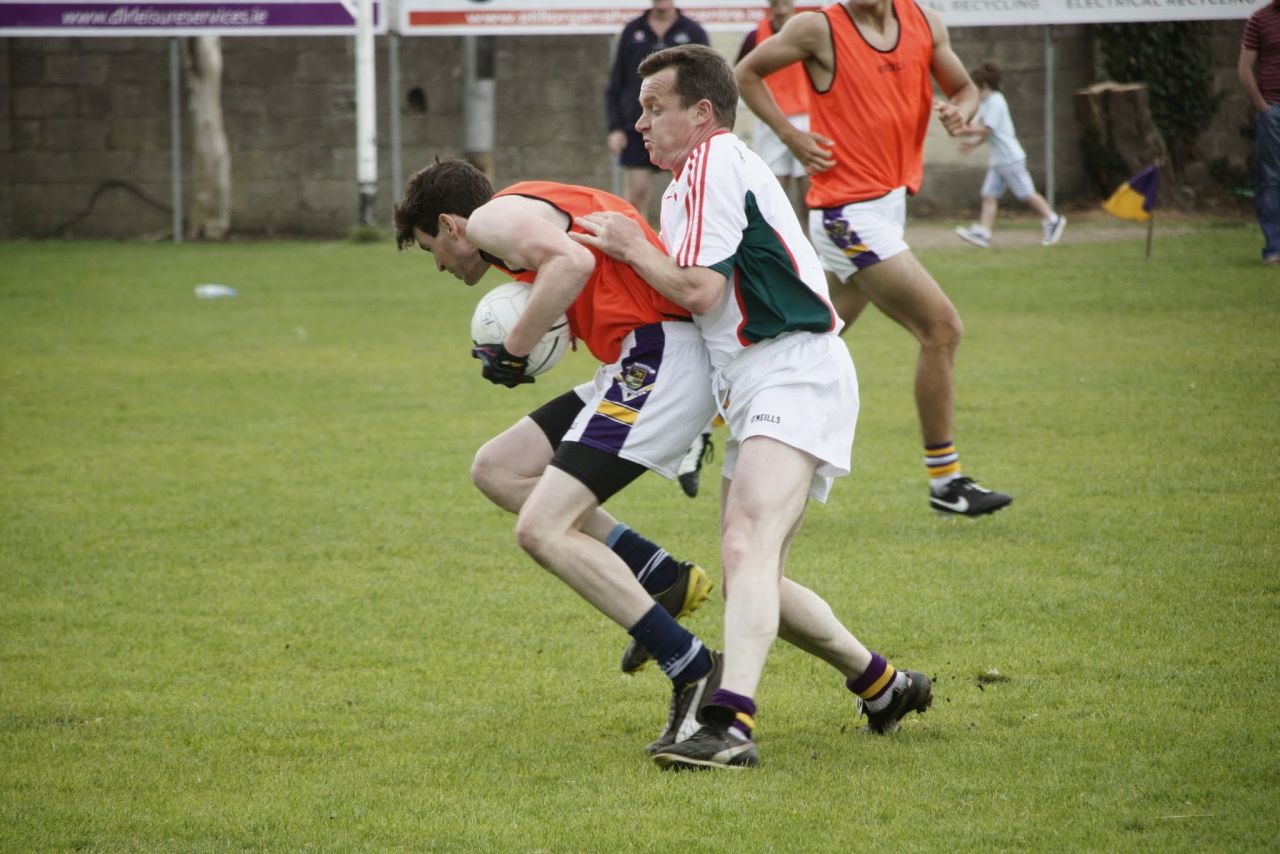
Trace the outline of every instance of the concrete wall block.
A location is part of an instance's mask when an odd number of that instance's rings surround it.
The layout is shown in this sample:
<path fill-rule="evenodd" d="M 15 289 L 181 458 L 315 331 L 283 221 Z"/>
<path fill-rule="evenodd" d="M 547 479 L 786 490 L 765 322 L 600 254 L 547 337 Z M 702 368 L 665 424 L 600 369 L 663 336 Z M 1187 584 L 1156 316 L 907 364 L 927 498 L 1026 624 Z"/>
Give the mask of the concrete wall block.
<path fill-rule="evenodd" d="M 93 50 L 92 43 L 98 39 L 70 38 L 53 38 L 40 40 L 39 42 L 31 41 L 31 45 L 39 45 L 39 49 L 48 54 L 66 53 L 84 50 Z M 109 38 L 102 41 L 109 41 Z"/>
<path fill-rule="evenodd" d="M 171 180 L 171 157 L 168 152 L 161 155 L 150 154 L 140 151 L 104 151 L 95 153 L 81 152 L 73 172 L 73 179 L 83 181 L 123 181 L 133 183 L 144 182 L 169 184 Z M 167 189 L 162 197 L 167 200 L 169 196 Z"/>
<path fill-rule="evenodd" d="M 276 128 L 269 120 L 255 117 L 248 121 L 242 121 L 238 115 L 224 115 L 225 127 L 229 147 L 234 158 L 244 152 L 270 150 L 278 148 Z"/>
<path fill-rule="evenodd" d="M 77 109 L 77 115 L 85 119 L 102 119 L 115 113 L 113 99 L 109 89 L 101 85 L 87 85 L 75 88 Z"/>
<path fill-rule="evenodd" d="M 239 185 L 233 195 L 233 226 L 239 230 L 286 234 L 340 235 L 356 224 L 358 213 L 358 194 L 354 182 L 346 183 L 332 181 L 294 182 L 270 181 L 248 189 Z"/>
<path fill-rule="evenodd" d="M 101 152 L 105 147 L 107 135 L 107 126 L 105 122 L 94 122 L 90 123 L 78 118 L 46 119 L 41 124 L 41 149 L 52 152 L 79 151 Z"/>
<path fill-rule="evenodd" d="M 167 92 L 170 78 L 170 65 L 167 40 L 161 39 L 152 39 L 135 51 L 124 52 L 111 57 L 106 82 L 113 87 L 122 84 L 146 84 L 160 86 Z"/>
<path fill-rule="evenodd" d="M 168 116 L 153 115 L 144 117 L 125 117 L 108 119 L 107 150 L 156 152 L 169 150 L 171 146 L 170 120 Z"/>
<path fill-rule="evenodd" d="M 92 187 L 59 186 L 56 192 L 51 192 L 50 187 L 42 182 L 15 182 L 11 188 L 12 212 L 11 235 L 15 237 L 48 237 L 60 225 L 66 223 L 82 211 L 85 201 L 92 191 Z"/>
<path fill-rule="evenodd" d="M 99 190 L 100 183 L 58 183 L 58 192 L 52 194 L 46 183 L 17 183 L 13 188 L 13 236 L 42 238 L 51 237 L 86 238 L 96 237 L 131 238 L 161 232 L 169 222 L 169 214 L 141 196 L 119 186 Z M 144 184 L 138 189 L 148 198 L 162 197 L 166 189 L 158 184 Z"/>
<path fill-rule="evenodd" d="M 311 180 L 297 183 L 296 191 L 300 210 L 309 212 L 357 210 L 358 190 L 353 176 L 348 182 L 335 179 L 319 180 Z"/>
<path fill-rule="evenodd" d="M 134 38 L 122 37 L 103 37 L 101 38 L 70 40 L 77 43 L 73 49 L 80 51 L 94 51 L 109 54 L 159 53 L 166 57 L 166 69 L 170 39 L 161 37 L 138 37 Z"/>
<path fill-rule="evenodd" d="M 232 196 L 234 209 L 246 215 L 258 209 L 274 207 L 278 202 L 288 201 L 288 207 L 294 207 L 292 200 L 296 192 L 296 181 L 284 180 L 273 176 L 250 182 L 244 181 L 234 181 Z"/>
<path fill-rule="evenodd" d="M 239 120 L 246 121 L 273 118 L 278 115 L 278 106 L 269 100 L 268 93 L 261 85 L 252 86 L 240 84 L 229 86 L 224 81 L 222 100 L 225 117 L 235 116 Z"/>
<path fill-rule="evenodd" d="M 61 235 L 73 239 L 100 237 L 122 239 L 166 233 L 171 224 L 171 214 L 157 205 L 154 200 L 167 198 L 168 187 L 157 184 L 136 184 L 138 194 L 117 185 L 99 192 L 88 215 L 61 231 Z M 69 223 L 84 211 L 84 206 L 93 195 L 96 186 L 83 194 L 84 199 L 70 216 L 53 223 L 54 228 Z M 82 193 L 87 185 L 71 185 Z"/>
<path fill-rule="evenodd" d="M 233 181 L 233 195 L 240 184 L 257 186 L 274 181 L 278 175 L 284 174 L 291 159 L 287 152 L 263 150 L 235 151 L 232 157 Z M 238 176 L 253 176 L 251 180 L 240 180 Z"/>
<path fill-rule="evenodd" d="M 56 84 L 100 86 L 106 85 L 112 56 L 97 52 L 71 54 L 54 54 L 45 58 L 45 82 Z"/>
<path fill-rule="evenodd" d="M 352 38 L 318 38 L 307 40 L 297 58 L 296 75 L 293 83 L 308 83 L 325 85 L 336 82 L 344 82 L 353 86 L 355 74 L 355 58 Z"/>
<path fill-rule="evenodd" d="M 247 87 L 262 90 L 267 81 L 299 81 L 300 52 L 283 39 L 222 39 L 224 61 L 223 74 L 224 87 Z M 262 49 L 269 45 L 278 45 L 279 49 Z"/>
<path fill-rule="evenodd" d="M 23 183 L 46 182 L 51 185 L 63 184 L 69 181 L 76 167 L 77 155 L 71 152 L 54 152 L 43 150 L 39 151 L 16 152 L 9 158 L 12 179 L 16 185 Z"/>
<path fill-rule="evenodd" d="M 315 150 L 316 160 L 316 171 L 311 174 L 338 181 L 348 181 L 354 186 L 356 182 L 357 170 L 357 160 L 354 146 L 348 147 Z M 390 158 L 384 151 L 379 150 L 378 155 L 379 177 L 388 177 L 390 172 Z M 406 169 L 416 168 L 405 166 Z"/>
<path fill-rule="evenodd" d="M 300 181 L 304 181 L 337 177 L 333 173 L 333 149 L 317 146 L 296 149 L 288 161 L 287 168 L 280 173 Z"/>
<path fill-rule="evenodd" d="M 14 120 L 10 122 L 3 122 L 2 126 L 8 130 L 9 136 L 5 144 L 0 149 L 5 151 L 22 152 L 38 150 L 41 145 L 41 121 L 28 119 L 26 120 Z"/>
<path fill-rule="evenodd" d="M 45 56 L 42 52 L 26 51 L 14 51 L 8 64 L 11 84 L 24 86 L 38 84 L 44 82 L 45 68 Z M 20 42 L 25 40 L 14 39 L 13 42 Z"/>
<path fill-rule="evenodd" d="M 109 115 L 119 118 L 130 118 L 154 115 L 162 112 L 167 116 L 170 110 L 167 85 L 163 90 L 160 86 L 128 83 L 110 87 L 105 90 L 109 97 Z"/>
<path fill-rule="evenodd" d="M 12 90 L 12 116 L 17 119 L 29 118 L 40 119 L 55 117 L 73 117 L 76 113 L 74 92 L 70 87 L 32 86 L 15 86 Z"/>

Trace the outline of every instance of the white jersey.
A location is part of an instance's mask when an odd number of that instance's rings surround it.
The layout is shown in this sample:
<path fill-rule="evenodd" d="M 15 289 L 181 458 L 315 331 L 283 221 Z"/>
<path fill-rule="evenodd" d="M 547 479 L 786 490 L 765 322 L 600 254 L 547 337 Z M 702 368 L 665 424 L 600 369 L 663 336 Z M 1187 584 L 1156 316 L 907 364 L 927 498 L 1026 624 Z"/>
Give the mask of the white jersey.
<path fill-rule="evenodd" d="M 729 279 L 721 303 L 707 315 L 694 315 L 711 355 L 712 367 L 720 369 L 750 345 L 792 331 L 837 333 L 844 325 L 832 307 L 821 262 L 807 238 L 781 185 L 765 163 L 739 138 L 726 131 L 714 135 L 692 151 L 682 170 L 665 191 L 662 202 L 661 237 L 669 255 L 682 267 L 698 266 L 714 269 Z"/>
<path fill-rule="evenodd" d="M 977 120 L 991 131 L 987 139 L 989 150 L 989 166 L 1003 166 L 1025 160 L 1026 155 L 1017 138 L 1009 109 L 1005 97 L 998 91 L 990 91 L 980 104 Z"/>

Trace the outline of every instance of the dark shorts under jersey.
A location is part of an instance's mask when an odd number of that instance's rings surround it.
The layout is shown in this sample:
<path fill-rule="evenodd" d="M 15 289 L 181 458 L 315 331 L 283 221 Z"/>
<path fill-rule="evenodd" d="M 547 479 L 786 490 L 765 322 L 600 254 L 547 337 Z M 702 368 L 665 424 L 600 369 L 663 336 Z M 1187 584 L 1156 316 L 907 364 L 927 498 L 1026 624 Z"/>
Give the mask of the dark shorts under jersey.
<path fill-rule="evenodd" d="M 653 171 L 660 171 L 658 167 L 653 165 L 648 152 L 644 145 L 643 138 L 639 133 L 632 130 L 626 131 L 627 143 L 619 158 L 620 165 L 625 168 L 647 168 Z"/>
<path fill-rule="evenodd" d="M 577 442 L 561 442 L 564 436 L 586 403 L 575 390 L 570 390 L 531 412 L 529 416 L 546 435 L 554 451 L 552 464 L 579 480 L 591 490 L 601 504 L 635 480 L 647 470 L 644 466 Z"/>
<path fill-rule="evenodd" d="M 550 465 L 562 469 L 586 485 L 602 503 L 648 468 L 672 480 L 690 444 L 715 413 L 715 401 L 711 391 L 709 355 L 698 329 L 688 321 L 665 321 L 637 327 L 623 338 L 618 361 L 599 367 L 592 379 L 530 413 L 530 418 L 543 430 L 554 450 Z"/>

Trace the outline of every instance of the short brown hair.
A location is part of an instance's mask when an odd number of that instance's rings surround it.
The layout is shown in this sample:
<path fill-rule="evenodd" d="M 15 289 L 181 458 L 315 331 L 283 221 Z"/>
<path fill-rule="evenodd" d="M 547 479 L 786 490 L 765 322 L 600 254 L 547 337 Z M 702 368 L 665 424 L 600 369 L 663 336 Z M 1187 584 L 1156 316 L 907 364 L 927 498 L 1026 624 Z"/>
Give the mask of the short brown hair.
<path fill-rule="evenodd" d="M 492 185 L 484 173 L 466 161 L 455 159 L 436 162 L 416 173 L 408 183 L 403 197 L 394 207 L 394 218 L 397 245 L 400 249 L 416 244 L 415 228 L 433 237 L 437 236 L 440 214 L 453 214 L 469 218 L 473 211 L 490 200 L 494 192 Z"/>
<path fill-rule="evenodd" d="M 1002 78 L 1002 72 L 998 63 L 993 60 L 989 60 L 970 70 L 970 76 L 978 86 L 985 86 L 993 91 L 999 91 Z"/>
<path fill-rule="evenodd" d="M 721 126 L 731 131 L 735 123 L 739 93 L 732 68 L 720 54 L 705 45 L 687 44 L 665 49 L 651 54 L 639 65 L 638 72 L 641 77 L 649 77 L 669 67 L 677 69 L 674 90 L 680 98 L 683 106 L 688 107 L 703 99 L 710 101 Z"/>

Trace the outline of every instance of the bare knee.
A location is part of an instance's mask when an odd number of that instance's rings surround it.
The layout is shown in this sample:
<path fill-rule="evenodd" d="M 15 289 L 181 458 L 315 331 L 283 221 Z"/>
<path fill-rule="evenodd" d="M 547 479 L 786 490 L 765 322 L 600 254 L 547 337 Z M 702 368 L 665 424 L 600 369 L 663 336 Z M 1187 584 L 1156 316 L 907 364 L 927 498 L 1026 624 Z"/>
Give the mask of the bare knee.
<path fill-rule="evenodd" d="M 512 472 L 499 455 L 492 452 L 486 444 L 478 450 L 473 460 L 470 472 L 472 482 L 488 498 L 498 504 L 503 505 L 501 499 L 506 491 L 502 487 L 509 484 L 513 476 Z"/>
<path fill-rule="evenodd" d="M 549 538 L 546 533 L 547 526 L 541 523 L 536 514 L 523 512 L 518 515 L 515 532 L 518 545 L 536 561 L 545 566 L 545 560 L 549 551 Z"/>
<path fill-rule="evenodd" d="M 742 538 L 735 536 L 735 529 L 731 526 L 726 528 L 722 536 L 721 549 L 722 582 L 721 587 L 722 596 L 727 600 L 734 581 L 738 574 L 751 556 L 752 550 L 747 542 Z"/>
<path fill-rule="evenodd" d="M 945 310 L 939 311 L 932 317 L 924 328 L 920 342 L 922 347 L 952 356 L 957 350 L 963 335 L 963 323 L 954 308 L 948 304 Z"/>
<path fill-rule="evenodd" d="M 486 452 L 486 447 L 482 446 L 476 453 L 473 459 L 470 471 L 472 483 L 483 493 L 489 496 L 497 471 L 496 461 Z"/>

